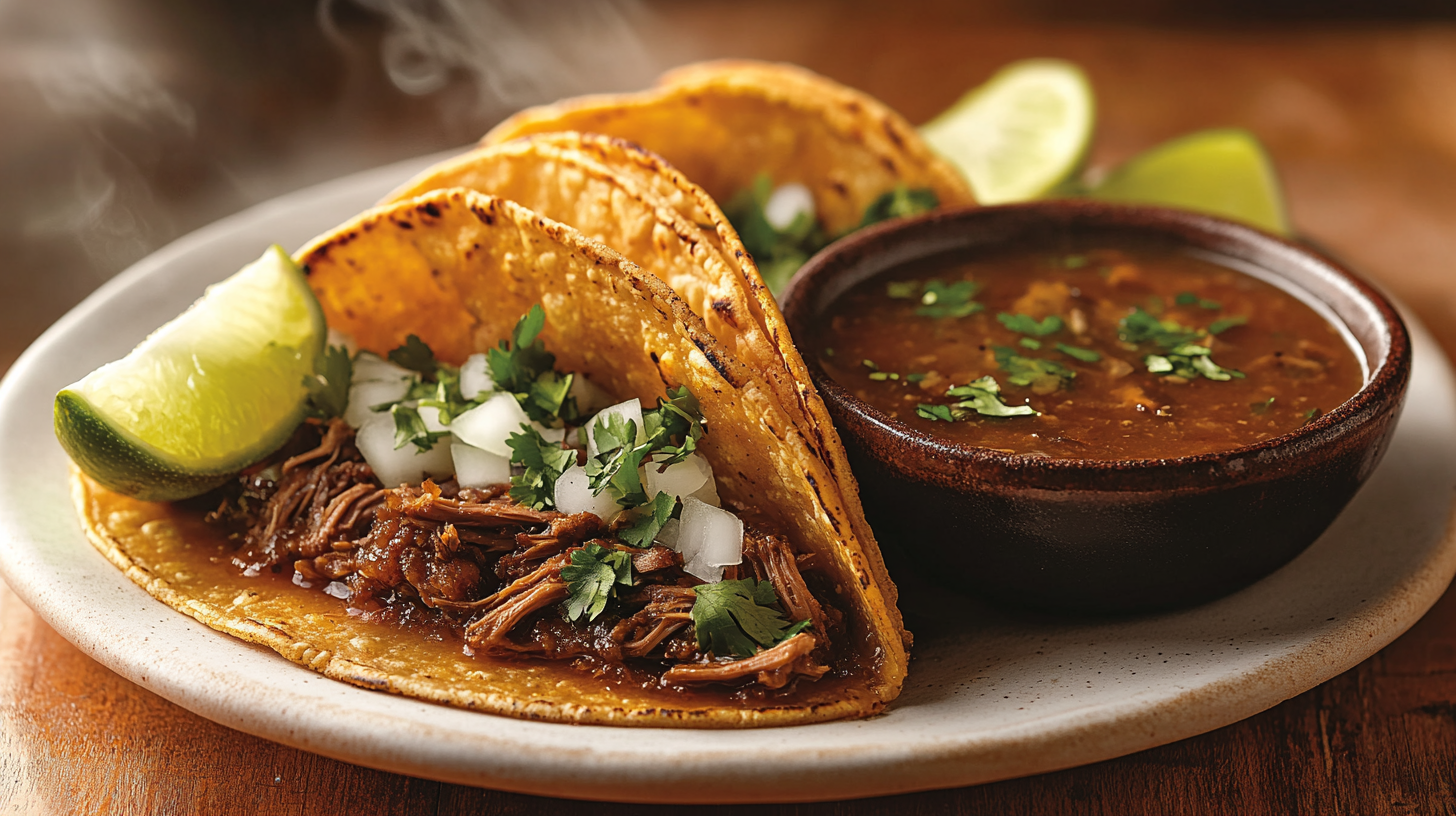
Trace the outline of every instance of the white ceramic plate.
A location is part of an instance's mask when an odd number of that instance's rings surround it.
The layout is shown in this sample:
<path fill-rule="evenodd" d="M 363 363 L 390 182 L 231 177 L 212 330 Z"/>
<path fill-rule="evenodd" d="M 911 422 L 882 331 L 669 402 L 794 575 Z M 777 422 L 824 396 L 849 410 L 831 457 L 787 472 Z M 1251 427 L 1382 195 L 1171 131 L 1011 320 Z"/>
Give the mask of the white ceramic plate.
<path fill-rule="evenodd" d="M 437 156 L 363 173 L 263 204 L 181 239 L 111 281 L 47 332 L 11 369 L 0 390 L 0 569 L 14 591 L 69 640 L 114 671 L 192 711 L 233 728 L 343 760 L 423 777 L 543 795 L 634 801 L 712 802 L 838 799 L 971 784 L 1098 761 L 1199 734 L 1255 714 L 1349 669 L 1405 631 L 1437 600 L 1456 571 L 1456 540 L 1448 523 L 1456 471 L 1456 401 L 1450 368 L 1429 335 L 1415 325 L 1415 371 L 1404 417 L 1382 466 L 1326 535 L 1291 564 L 1245 591 L 1195 609 L 1119 622 L 1075 623 L 1017 618 L 957 602 L 949 608 L 961 626 L 955 634 L 921 634 L 906 691 L 887 714 L 863 721 L 739 732 L 623 729 L 534 723 L 451 709 L 332 682 L 267 651 L 219 634 L 152 599 L 90 548 L 73 517 L 65 459 L 51 432 L 51 402 L 55 391 L 118 356 L 272 241 L 292 247 L 363 209 Z"/>

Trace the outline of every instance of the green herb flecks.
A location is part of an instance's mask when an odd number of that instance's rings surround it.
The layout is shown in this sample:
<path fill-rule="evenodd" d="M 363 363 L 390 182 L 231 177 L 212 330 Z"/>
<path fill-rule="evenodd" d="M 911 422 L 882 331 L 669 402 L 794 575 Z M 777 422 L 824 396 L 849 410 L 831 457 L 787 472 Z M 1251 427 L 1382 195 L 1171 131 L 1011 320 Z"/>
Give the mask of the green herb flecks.
<path fill-rule="evenodd" d="M 1145 357 L 1144 361 L 1148 371 L 1155 374 L 1177 376 L 1191 380 L 1201 376 L 1212 381 L 1226 381 L 1236 378 L 1245 378 L 1244 374 L 1235 370 L 1222 368 L 1211 359 L 1211 351 L 1208 347 L 1190 343 L 1185 343 L 1170 350 L 1164 355 L 1150 354 Z"/>
<path fill-rule="evenodd" d="M 1160 320 L 1137 308 L 1119 322 L 1119 339 L 1131 343 L 1150 343 L 1158 347 L 1161 353 L 1148 354 L 1143 359 L 1149 373 L 1193 379 L 1200 377 L 1214 381 L 1224 381 L 1246 377 L 1243 373 L 1217 365 L 1211 358 L 1211 349 L 1194 341 L 1204 339 L 1248 320 L 1242 317 L 1234 317 L 1216 321 L 1205 331 L 1183 326 L 1171 320 Z"/>
<path fill-rule="evenodd" d="M 1251 413 L 1255 415 L 1265 415 L 1273 406 L 1277 397 L 1271 396 L 1266 400 L 1250 404 Z"/>
<path fill-rule="evenodd" d="M 487 351 L 487 364 L 497 390 L 512 393 L 532 420 L 546 424 L 561 420 L 574 424 L 580 419 L 575 400 L 568 395 L 573 375 L 560 373 L 554 369 L 555 356 L 546 350 L 539 337 L 545 323 L 544 311 L 538 303 L 519 319 L 509 339 L 500 341 L 497 347 Z"/>
<path fill-rule="evenodd" d="M 397 450 L 409 444 L 414 444 L 420 452 L 428 452 L 443 437 L 449 436 L 449 432 L 431 432 L 416 409 L 403 403 L 396 403 L 389 409 L 395 425 L 395 449 Z"/>
<path fill-rule="evenodd" d="M 965 280 L 957 281 L 947 284 L 937 279 L 932 279 L 924 282 L 920 298 L 921 306 L 916 309 L 915 314 L 935 318 L 959 318 L 983 311 L 984 306 L 973 299 L 982 287 L 978 282 Z"/>
<path fill-rule="evenodd" d="M 511 464 L 523 468 L 525 472 L 511 477 L 510 497 L 525 506 L 538 510 L 555 509 L 554 490 L 556 482 L 565 471 L 576 463 L 576 451 L 547 441 L 533 428 L 523 425 L 521 431 L 510 435 L 507 439 L 507 445 L 512 449 Z"/>
<path fill-rule="evenodd" d="M 808 620 L 793 624 L 788 622 L 778 607 L 778 600 L 771 582 L 745 578 L 694 587 L 696 597 L 691 614 L 699 647 L 718 657 L 750 657 L 757 653 L 759 647 L 768 648 L 810 627 Z"/>
<path fill-rule="evenodd" d="M 997 320 L 1010 331 L 1034 337 L 1043 337 L 1061 331 L 1064 325 L 1061 317 L 1054 315 L 1050 315 L 1038 321 L 1025 314 L 1011 314 L 1002 312 L 997 315 Z"/>
<path fill-rule="evenodd" d="M 1041 349 L 1042 345 L 1040 341 L 1027 337 L 1018 338 L 1018 345 L 1029 350 L 1037 350 Z"/>
<path fill-rule="evenodd" d="M 1063 343 L 1057 343 L 1055 348 L 1059 351 L 1082 362 L 1093 363 L 1100 361 L 1102 356 L 1099 352 L 1093 350 L 1073 346 Z"/>
<path fill-rule="evenodd" d="M 1076 376 L 1076 372 L 1066 366 L 1051 360 L 1027 357 L 1018 354 L 1012 347 L 999 346 L 994 348 L 995 359 L 999 367 L 1008 374 L 1007 381 L 1014 385 L 1031 387 L 1034 393 L 1042 395 L 1049 394 L 1069 385 Z"/>
<path fill-rule="evenodd" d="M 1007 406 L 1000 397 L 1000 385 L 990 375 L 979 378 L 968 385 L 953 387 L 947 390 L 946 396 L 963 398 L 952 404 L 918 404 L 916 414 L 925 419 L 943 421 L 955 421 L 967 419 L 974 415 L 1006 417 L 1038 415 L 1029 405 Z"/>
<path fill-rule="evenodd" d="M 1246 324 L 1249 318 L 1246 316 L 1239 315 L 1220 319 L 1210 323 L 1207 330 L 1210 335 L 1218 335 L 1225 331 L 1234 327 Z"/>
<path fill-rule="evenodd" d="M 664 526 L 679 510 L 680 503 L 677 497 L 665 492 L 660 492 L 638 510 L 639 515 L 627 526 L 618 529 L 615 534 L 619 540 L 630 546 L 641 548 L 650 547 Z"/>
<path fill-rule="evenodd" d="M 1160 320 L 1139 307 L 1135 307 L 1132 313 L 1119 320 L 1118 335 L 1120 340 L 1131 343 L 1151 343 L 1163 349 L 1168 350 L 1200 338 L 1203 334 L 1199 330 L 1181 325 L 1171 320 Z"/>
<path fill-rule="evenodd" d="M 930 211 L 939 206 L 938 198 L 932 189 L 912 189 L 903 184 L 898 184 L 894 189 L 879 196 L 866 208 L 858 227 L 862 228 L 888 219 L 908 216 Z"/>
<path fill-rule="evenodd" d="M 650 457 L 655 457 L 651 465 L 662 469 L 683 461 L 696 450 L 697 443 L 707 432 L 697 398 L 684 386 L 668 390 L 666 399 L 659 399 L 657 408 L 643 412 L 643 441 L 638 443 L 636 423 L 614 414 L 600 420 L 593 420 L 588 427 L 598 452 L 585 467 L 594 495 L 610 488 L 619 505 L 625 508 L 637 507 L 649 501 L 641 482 L 639 468 Z"/>
<path fill-rule="evenodd" d="M 1307 425 L 1322 416 L 1323 412 L 1318 408 L 1312 408 L 1305 412 L 1304 417 L 1303 425 Z"/>
<path fill-rule="evenodd" d="M 1088 264 L 1089 260 L 1086 255 L 1069 255 L 1062 259 L 1062 266 L 1067 269 L 1078 269 L 1084 267 Z"/>
<path fill-rule="evenodd" d="M 432 349 L 416 335 L 410 334 L 403 345 L 390 351 L 387 356 L 388 360 L 403 368 L 419 373 L 427 379 L 433 379 L 437 368 L 439 364 L 434 355 Z"/>
<path fill-rule="evenodd" d="M 632 586 L 631 559 L 627 552 L 605 548 L 595 543 L 591 543 L 570 553 L 570 564 L 561 568 L 560 575 L 567 585 L 568 595 L 565 605 L 566 618 L 573 622 L 584 616 L 589 620 L 595 620 L 605 609 L 609 601 L 617 596 L 617 586 Z"/>
<path fill-rule="evenodd" d="M 906 299 L 917 298 L 921 294 L 923 286 L 919 281 L 891 281 L 886 283 L 886 293 L 888 297 L 895 299 Z"/>
<path fill-rule="evenodd" d="M 347 350 L 339 346 L 328 346 L 316 362 L 314 375 L 304 377 L 304 385 L 309 389 L 308 416 L 323 419 L 342 416 L 347 408 L 352 376 L 352 361 Z"/>

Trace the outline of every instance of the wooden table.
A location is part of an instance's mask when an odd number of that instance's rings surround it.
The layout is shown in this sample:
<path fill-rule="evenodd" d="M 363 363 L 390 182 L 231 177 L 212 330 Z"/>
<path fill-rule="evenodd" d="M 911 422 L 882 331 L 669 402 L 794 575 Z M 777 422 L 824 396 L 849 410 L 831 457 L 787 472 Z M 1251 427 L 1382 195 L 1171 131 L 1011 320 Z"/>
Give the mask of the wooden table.
<path fill-rule="evenodd" d="M 893 12 L 871 4 L 661 4 L 626 16 L 641 38 L 638 66 L 731 55 L 796 61 L 879 96 L 919 122 L 1008 60 L 1043 55 L 1070 58 L 1086 66 L 1099 92 L 1100 124 L 1093 164 L 1111 163 L 1176 133 L 1232 124 L 1255 130 L 1275 156 L 1298 227 L 1366 271 L 1430 326 L 1449 355 L 1456 346 L 1456 25 L 1194 25 L 1167 4 L 1157 28 L 1089 18 L 1076 4 L 1041 4 L 1033 16 L 991 4 L 968 9 L 945 2 Z M 0 123 L 1 215 L 27 214 L 31 202 L 76 203 L 46 187 L 49 178 L 72 178 L 74 197 L 93 194 L 79 168 L 99 154 L 100 182 L 130 199 L 131 231 L 105 207 L 67 233 L 33 220 L 0 229 L 0 255 L 14 259 L 1 286 L 6 327 L 0 352 L 9 361 L 48 322 L 109 274 L 165 240 L 249 202 L 338 173 L 465 141 L 504 111 L 457 73 L 444 90 L 412 98 L 390 88 L 374 56 L 384 29 L 376 18 L 341 6 L 324 36 L 311 8 L 279 3 L 242 4 L 221 17 L 164 2 L 113 3 L 128 25 L 114 23 L 109 35 L 138 59 L 164 94 L 129 98 L 134 107 L 77 115 L 2 69 L 49 53 L 0 48 L 0 103 L 33 115 Z M 1409 633 L 1356 668 L 1265 713 L 1200 737 L 1096 765 L 972 788 L 816 806 L 737 808 L 732 811 L 857 814 L 882 811 L 1024 813 L 1456 813 L 1456 591 L 1451 591 Z M 0 586 L 0 806 L 7 812 L 446 813 L 630 813 L 643 808 L 566 802 L 441 784 L 356 767 L 274 744 L 210 723 L 118 677 L 80 653 Z M 1059 23 L 1057 14 L 1072 10 L 1081 22 Z M 16 37 L 0 25 L 0 45 Z"/>

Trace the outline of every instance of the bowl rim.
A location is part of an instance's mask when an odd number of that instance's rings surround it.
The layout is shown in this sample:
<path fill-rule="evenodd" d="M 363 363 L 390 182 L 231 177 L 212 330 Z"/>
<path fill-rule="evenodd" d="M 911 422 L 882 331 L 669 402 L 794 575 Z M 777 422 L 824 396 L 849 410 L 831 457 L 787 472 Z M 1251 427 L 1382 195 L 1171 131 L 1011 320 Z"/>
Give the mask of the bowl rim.
<path fill-rule="evenodd" d="M 916 429 L 855 397 L 824 370 L 814 354 L 803 354 L 809 373 L 824 400 L 837 402 L 861 422 L 921 450 L 945 472 L 956 470 L 958 480 L 969 476 L 990 485 L 1014 481 L 1021 487 L 1086 489 L 1085 477 L 1095 474 L 1100 479 L 1095 489 L 1168 491 L 1181 485 L 1164 481 L 1176 475 L 1197 473 L 1205 481 L 1210 471 L 1241 483 L 1278 475 L 1271 466 L 1333 444 L 1386 412 L 1399 411 L 1410 376 L 1411 344 L 1405 324 L 1391 302 L 1372 284 L 1320 250 L 1228 219 L 1174 208 L 1072 199 L 1060 199 L 1010 204 L 939 209 L 874 225 L 835 242 L 810 259 L 796 274 L 779 298 L 789 333 L 806 338 L 808 325 L 821 309 L 819 293 L 839 275 L 859 271 L 879 257 L 894 258 L 860 278 L 865 280 L 901 263 L 967 246 L 985 246 L 1016 239 L 1019 231 L 989 242 L 934 243 L 924 251 L 892 252 L 957 225 L 989 227 L 999 219 L 1041 217 L 1050 225 L 1105 227 L 1171 238 L 1190 247 L 1212 249 L 1204 244 L 1220 241 L 1297 263 L 1313 264 L 1355 298 L 1358 306 L 1379 316 L 1375 351 L 1385 349 L 1360 390 L 1334 409 L 1293 431 L 1233 449 L 1181 457 L 1113 459 L 1055 458 L 1039 454 L 1012 453 L 946 440 Z M 1292 278 L 1269 264 L 1238 258 L 1266 271 L 1335 309 L 1318 288 Z M 899 460 L 881 463 L 923 482 L 930 475 Z M 1375 355 L 1345 317 L 1335 314 L 1367 359 Z"/>

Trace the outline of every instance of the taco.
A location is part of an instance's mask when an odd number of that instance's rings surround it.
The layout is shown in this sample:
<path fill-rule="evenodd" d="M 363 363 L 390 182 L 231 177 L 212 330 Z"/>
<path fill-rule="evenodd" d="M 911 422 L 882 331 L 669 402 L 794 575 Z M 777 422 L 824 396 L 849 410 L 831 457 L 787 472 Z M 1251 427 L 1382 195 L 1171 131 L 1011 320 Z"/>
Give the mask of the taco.
<path fill-rule="evenodd" d="M 669 285 L 705 324 L 712 335 L 752 368 L 772 390 L 804 443 L 821 460 L 849 509 L 851 531 L 876 561 L 876 570 L 883 574 L 873 533 L 863 519 L 857 487 L 828 411 L 810 382 L 806 367 L 784 323 L 781 312 L 737 234 L 712 197 L 658 155 L 624 140 L 599 134 L 547 132 L 482 147 L 428 169 L 390 195 L 386 202 L 402 201 L 434 190 L 462 187 L 513 200 L 576 229 L 632 259 L 646 271 Z M 896 608 L 893 584 L 885 581 L 892 610 Z"/>
<path fill-rule="evenodd" d="M 314 420 L 289 444 L 204 505 L 146 503 L 122 497 L 78 476 L 77 499 L 87 531 L 102 551 L 152 594 L 215 628 L 261 644 L 335 679 L 469 708 L 545 720 L 611 724 L 719 727 L 792 724 L 873 714 L 897 695 L 907 667 L 902 631 L 872 542 L 856 539 L 854 513 L 763 377 L 721 344 L 671 288 L 604 245 L 510 201 L 463 190 L 444 190 L 367 212 L 299 253 L 331 328 L 351 335 L 359 346 L 345 419 Z M 490 434 L 501 416 L 522 419 L 504 440 Z M 499 444 L 507 445 L 514 470 L 500 468 Z M 348 356 L 331 348 L 324 370 Z"/>
<path fill-rule="evenodd" d="M 684 66 L 665 74 L 654 88 L 638 93 L 581 97 L 522 111 L 491 130 L 481 142 L 488 146 L 525 135 L 561 131 L 605 134 L 628 140 L 661 156 L 719 202 L 732 219 L 771 288 L 777 291 L 807 257 L 834 238 L 876 221 L 942 206 L 974 205 L 975 199 L 961 173 L 933 152 L 904 118 L 876 99 L 797 66 L 747 61 L 721 61 Z"/>

